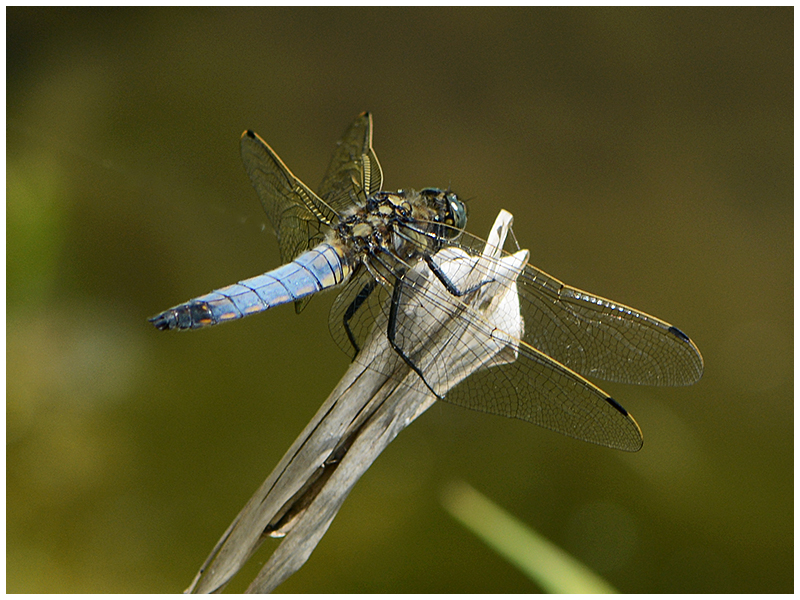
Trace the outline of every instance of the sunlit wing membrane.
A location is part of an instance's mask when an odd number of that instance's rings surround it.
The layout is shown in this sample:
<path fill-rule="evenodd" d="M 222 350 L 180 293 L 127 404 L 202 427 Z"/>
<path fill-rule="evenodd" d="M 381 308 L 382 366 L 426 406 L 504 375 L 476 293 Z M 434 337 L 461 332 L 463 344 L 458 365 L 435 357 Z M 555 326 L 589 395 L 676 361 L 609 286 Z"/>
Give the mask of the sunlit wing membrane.
<path fill-rule="evenodd" d="M 693 384 L 700 379 L 703 371 L 703 360 L 696 346 L 686 335 L 670 324 L 636 309 L 588 293 L 564 284 L 535 267 L 528 266 L 519 281 L 526 323 L 525 341 L 554 359 L 584 376 L 625 383 L 668 386 Z"/>
<path fill-rule="evenodd" d="M 339 140 L 319 189 L 319 196 L 335 210 L 341 212 L 354 205 L 364 205 L 368 196 L 381 190 L 383 175 L 378 159 L 372 147 L 372 116 L 366 111 L 358 117 Z"/>
<path fill-rule="evenodd" d="M 241 138 L 241 152 L 243 163 L 265 211 L 276 232 L 282 261 L 289 262 L 295 259 L 298 255 L 319 243 L 324 237 L 325 228 L 336 221 L 338 215 L 288 169 L 275 152 L 256 134 L 249 130 L 244 132 Z"/>

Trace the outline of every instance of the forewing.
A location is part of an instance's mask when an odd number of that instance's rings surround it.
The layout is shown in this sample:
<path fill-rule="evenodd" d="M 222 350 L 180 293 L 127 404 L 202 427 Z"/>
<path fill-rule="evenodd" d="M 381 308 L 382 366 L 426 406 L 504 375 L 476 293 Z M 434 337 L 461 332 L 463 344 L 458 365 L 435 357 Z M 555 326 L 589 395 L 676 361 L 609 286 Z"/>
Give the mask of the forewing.
<path fill-rule="evenodd" d="M 703 359 L 697 347 L 683 332 L 666 322 L 633 308 L 580 290 L 564 283 L 529 264 L 517 281 L 525 330 L 523 342 L 583 376 L 624 383 L 664 386 L 689 385 L 699 380 L 703 371 Z M 485 245 L 484 241 L 465 232 L 455 244 L 474 253 Z"/>
<path fill-rule="evenodd" d="M 382 183 L 382 171 L 376 155 L 372 147 L 372 117 L 367 111 L 358 116 L 338 142 L 325 175 L 319 189 L 320 197 L 335 210 L 340 213 L 351 206 L 364 204 L 368 196 L 380 190 Z"/>
<path fill-rule="evenodd" d="M 526 342 L 573 370 L 585 376 L 624 383 L 668 386 L 693 384 L 700 379 L 703 371 L 703 359 L 697 347 L 683 332 L 666 322 L 633 308 L 583 291 L 563 283 L 532 266 L 528 266 L 519 281 L 526 322 Z"/>
<path fill-rule="evenodd" d="M 321 242 L 324 237 L 326 228 L 337 219 L 337 214 L 289 170 L 269 145 L 253 132 L 248 130 L 244 132 L 241 138 L 241 151 L 243 163 L 265 211 L 277 235 L 282 262 L 289 262 L 295 259 L 299 254 Z"/>

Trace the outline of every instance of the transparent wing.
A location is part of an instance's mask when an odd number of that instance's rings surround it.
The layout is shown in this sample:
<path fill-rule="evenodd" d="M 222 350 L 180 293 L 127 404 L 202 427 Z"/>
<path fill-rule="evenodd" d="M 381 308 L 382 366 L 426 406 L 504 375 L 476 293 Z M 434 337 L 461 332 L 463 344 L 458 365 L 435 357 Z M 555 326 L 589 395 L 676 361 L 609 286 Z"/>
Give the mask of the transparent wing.
<path fill-rule="evenodd" d="M 666 322 L 633 308 L 583 291 L 565 284 L 534 267 L 528 266 L 518 281 L 526 324 L 525 341 L 571 369 L 585 376 L 624 383 L 663 386 L 691 385 L 699 380 L 703 372 L 703 359 L 697 347 L 683 332 Z"/>
<path fill-rule="evenodd" d="M 525 322 L 524 342 L 581 375 L 616 382 L 661 386 L 691 385 L 700 379 L 704 368 L 702 356 L 694 343 L 679 329 L 664 321 L 641 311 L 570 286 L 531 265 L 527 265 L 517 281 L 522 314 Z M 465 232 L 453 245 L 473 254 L 479 252 L 487 242 Z"/>
<path fill-rule="evenodd" d="M 365 272 L 347 286 L 332 310 L 331 327 L 339 344 L 352 355 L 351 336 L 362 346 L 373 324 L 382 335 L 388 333 L 392 301 L 399 305 L 396 311 L 394 342 L 412 362 L 418 365 L 427 385 L 435 390 L 441 381 L 451 390 L 443 395 L 446 401 L 479 411 L 521 419 L 586 441 L 631 451 L 641 448 L 641 433 L 635 422 L 620 405 L 581 375 L 594 376 L 621 381 L 662 385 L 683 385 L 697 380 L 702 372 L 702 359 L 695 345 L 674 327 L 651 316 L 564 285 L 531 266 L 513 280 L 502 280 L 491 261 L 483 260 L 471 268 L 471 282 L 486 282 L 499 295 L 505 287 L 517 298 L 523 319 L 519 330 L 503 330 L 497 319 L 487 320 L 475 293 L 456 298 L 437 280 L 430 284 L 431 272 L 421 278 L 418 268 L 403 272 L 399 262 L 384 268 L 393 269 L 402 289 L 395 295 L 391 280 L 375 286 L 366 299 L 355 301 L 369 283 L 370 274 Z M 455 246 L 474 256 L 486 242 L 465 234 Z M 420 323 L 446 324 L 433 339 L 428 331 L 419 331 Z M 485 349 L 459 341 L 468 338 L 487 340 Z M 354 335 L 342 335 L 343 315 L 350 311 L 348 328 Z M 506 350 L 491 349 L 495 339 L 509 340 Z"/>
<path fill-rule="evenodd" d="M 512 364 L 485 369 L 473 374 L 453 388 L 444 398 L 448 402 L 474 410 L 523 420 L 577 439 L 604 446 L 632 452 L 638 451 L 643 445 L 642 433 L 637 423 L 626 410 L 605 392 L 574 372 L 525 344 L 520 343 L 516 361 Z"/>
<path fill-rule="evenodd" d="M 320 197 L 335 210 L 340 213 L 351 206 L 364 204 L 367 197 L 381 189 L 383 175 L 378 159 L 372 147 L 372 117 L 367 111 L 358 116 L 339 141 L 319 189 Z"/>
<path fill-rule="evenodd" d="M 316 245 L 324 238 L 327 227 L 334 223 L 338 216 L 329 206 L 295 176 L 291 172 L 266 142 L 250 130 L 244 132 L 241 138 L 241 155 L 246 170 L 277 236 L 282 260 L 285 263 L 292 261 L 303 252 Z"/>

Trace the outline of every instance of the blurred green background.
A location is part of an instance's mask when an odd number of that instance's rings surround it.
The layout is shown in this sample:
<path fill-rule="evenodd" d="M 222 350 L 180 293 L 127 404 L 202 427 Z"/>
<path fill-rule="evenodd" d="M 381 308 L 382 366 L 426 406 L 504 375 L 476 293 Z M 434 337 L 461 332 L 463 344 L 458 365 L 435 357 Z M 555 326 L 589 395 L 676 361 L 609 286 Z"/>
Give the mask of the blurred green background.
<path fill-rule="evenodd" d="M 440 490 L 452 478 L 466 481 L 626 592 L 792 592 L 793 580 L 793 9 L 412 9 L 92 10 L 7 8 L 7 592 L 172 592 L 184 590 L 216 541 L 332 389 L 348 365 L 326 330 L 331 295 L 316 299 L 299 318 L 290 306 L 211 330 L 180 335 L 157 332 L 145 319 L 171 305 L 279 265 L 277 244 L 239 160 L 239 136 L 245 128 L 255 129 L 311 188 L 319 183 L 337 138 L 361 110 L 375 113 L 374 143 L 389 189 L 448 185 L 470 201 L 470 231 L 485 236 L 500 207 L 514 213 L 516 235 L 536 266 L 572 284 L 659 316 L 686 331 L 704 353 L 706 374 L 693 388 L 659 389 L 599 383 L 635 416 L 645 433 L 645 448 L 633 456 L 583 443 L 526 424 L 438 403 L 399 437 L 360 481 L 307 565 L 277 590 L 287 592 L 536 592 L 537 587 L 452 520 L 439 505 Z M 277 542 L 270 541 L 228 590 L 242 591 Z"/>

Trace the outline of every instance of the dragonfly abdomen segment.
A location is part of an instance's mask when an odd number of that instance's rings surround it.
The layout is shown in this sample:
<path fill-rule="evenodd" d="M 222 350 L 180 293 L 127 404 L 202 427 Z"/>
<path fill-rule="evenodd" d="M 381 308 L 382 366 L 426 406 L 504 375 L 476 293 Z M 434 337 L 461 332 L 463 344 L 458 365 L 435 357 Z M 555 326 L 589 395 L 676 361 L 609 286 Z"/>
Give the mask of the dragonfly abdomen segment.
<path fill-rule="evenodd" d="M 352 269 L 339 250 L 331 244 L 323 243 L 302 254 L 295 260 L 269 272 L 214 291 L 167 310 L 149 320 L 159 329 L 195 329 L 237 319 L 266 310 L 278 305 L 299 300 L 310 295 L 343 282 L 350 274 Z"/>

